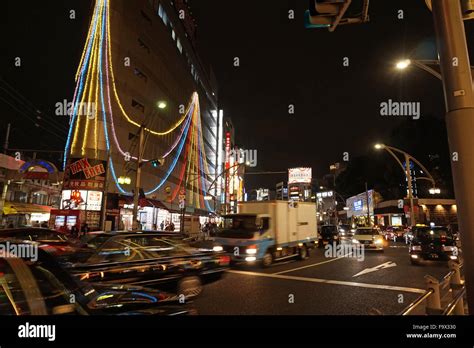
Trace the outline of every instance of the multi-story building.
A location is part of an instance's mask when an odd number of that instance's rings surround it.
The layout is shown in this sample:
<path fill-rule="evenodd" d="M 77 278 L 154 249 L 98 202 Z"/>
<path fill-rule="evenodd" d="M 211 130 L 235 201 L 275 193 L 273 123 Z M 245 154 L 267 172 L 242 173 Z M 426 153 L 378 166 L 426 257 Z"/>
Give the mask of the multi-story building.
<path fill-rule="evenodd" d="M 92 15 L 90 28 L 77 76 L 78 85 L 75 95 L 71 134 L 66 147 L 69 153 L 63 190 L 63 208 L 82 211 L 80 219 L 94 229 L 101 227 L 100 220 L 108 220 L 108 228 L 130 228 L 132 224 L 133 192 L 138 154 L 140 126 L 144 129 L 144 149 L 141 155 L 145 160 L 141 169 L 139 221 L 144 228 L 159 228 L 162 222 L 173 222 L 177 228 L 185 196 L 186 214 L 207 217 L 215 207 L 203 198 L 208 194 L 215 196 L 221 191 L 220 182 L 212 187 L 210 193 L 206 191 L 218 175 L 223 158 L 219 158 L 219 148 L 223 141 L 221 126 L 223 111 L 218 109 L 216 81 L 212 72 L 202 62 L 198 54 L 195 39 L 196 25 L 185 0 L 113 0 L 97 0 Z M 94 199 L 93 211 L 89 209 L 88 198 L 92 195 Z M 73 196 L 77 200 L 78 206 L 69 206 Z M 163 157 L 164 165 L 151 165 L 160 162 Z M 97 199 L 102 209 L 97 209 Z M 104 215 L 104 205 L 108 209 Z"/>
<path fill-rule="evenodd" d="M 50 219 L 50 211 L 59 206 L 61 196 L 60 185 L 59 185 L 62 174 L 58 172 L 55 166 L 51 163 L 46 161 L 33 159 L 26 161 L 2 154 L 0 154 L 0 211 L 1 217 L 0 226 L 6 227 L 37 226 L 46 226 Z"/>

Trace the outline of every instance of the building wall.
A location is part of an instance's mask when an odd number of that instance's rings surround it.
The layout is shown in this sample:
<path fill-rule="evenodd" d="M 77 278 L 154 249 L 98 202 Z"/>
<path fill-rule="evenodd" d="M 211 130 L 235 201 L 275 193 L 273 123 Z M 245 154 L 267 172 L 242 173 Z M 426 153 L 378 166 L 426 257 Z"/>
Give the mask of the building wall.
<path fill-rule="evenodd" d="M 209 166 L 208 186 L 214 179 L 216 164 L 216 155 L 218 126 L 217 122 L 218 114 L 212 111 L 217 109 L 216 90 L 212 88 L 208 72 L 204 68 L 172 2 L 165 0 L 115 0 L 110 2 L 110 17 L 113 65 L 117 90 L 125 111 L 137 122 L 144 124 L 149 128 L 160 131 L 167 130 L 181 118 L 180 105 L 188 106 L 193 92 L 197 90 L 199 97 L 205 152 Z M 121 113 L 111 90 L 112 105 L 116 133 L 123 150 L 133 155 L 137 155 L 138 141 L 132 136 L 138 134 L 139 128 L 129 123 Z M 163 136 L 148 135 L 144 157 L 149 159 L 160 158 L 173 143 L 181 131 L 179 126 L 174 132 Z M 142 188 L 147 191 L 155 187 L 166 171 L 161 168 L 153 168 L 147 164 L 142 171 Z M 98 149 L 91 143 L 87 144 L 85 156 L 107 160 L 105 141 L 103 134 L 103 125 L 100 121 Z M 113 159 L 117 176 L 126 175 L 127 161 L 117 150 L 110 134 Z M 167 185 L 173 189 L 178 182 L 178 174 L 182 164 L 181 159 L 168 181 L 161 189 L 152 194 L 151 198 L 163 200 L 167 197 L 164 190 Z M 72 148 L 72 157 L 85 157 L 78 146 Z M 167 108 L 161 111 L 157 106 L 157 101 L 166 101 Z M 110 183 L 108 191 L 118 193 L 115 184 Z M 167 169 L 174 154 L 170 154 L 163 169 Z M 133 179 L 135 175 L 131 172 L 127 174 Z M 125 65 L 128 60 L 131 66 Z"/>

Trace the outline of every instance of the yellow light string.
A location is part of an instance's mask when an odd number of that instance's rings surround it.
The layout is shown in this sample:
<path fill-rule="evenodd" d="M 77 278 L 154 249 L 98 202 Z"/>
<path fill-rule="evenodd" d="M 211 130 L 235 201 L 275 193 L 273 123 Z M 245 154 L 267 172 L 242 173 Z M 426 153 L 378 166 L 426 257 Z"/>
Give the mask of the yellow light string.
<path fill-rule="evenodd" d="M 200 179 L 199 174 L 199 169 L 198 164 L 199 160 L 198 145 L 199 145 L 197 139 L 198 141 L 197 135 L 198 137 L 198 124 L 197 124 L 199 114 L 196 110 L 196 117 L 195 122 L 196 120 L 195 130 L 193 134 L 194 140 L 194 159 L 193 163 L 195 176 L 195 180 L 193 182 L 195 185 L 196 189 L 195 191 L 193 187 L 193 193 L 195 197 L 196 205 L 198 209 L 200 208 L 199 195 L 199 181 Z"/>
<path fill-rule="evenodd" d="M 82 144 L 81 149 L 82 156 L 86 155 L 86 146 L 89 142 L 89 127 L 90 119 L 89 115 L 91 111 L 91 102 L 93 97 L 93 91 L 95 91 L 95 86 L 98 85 L 97 77 L 98 73 L 97 64 L 100 64 L 99 59 L 99 54 L 100 46 L 99 48 L 101 34 L 99 32 L 99 35 L 95 35 L 93 45 L 93 50 L 94 54 L 92 58 L 93 66 L 92 64 L 91 74 L 88 86 L 86 82 L 86 86 L 85 91 L 88 89 L 89 94 L 87 100 L 87 114 L 85 126 L 85 130 Z M 104 0 L 102 0 L 100 5 L 99 12 L 99 17 L 98 28 L 100 28 L 102 23 L 101 17 L 103 13 L 104 8 L 103 3 Z M 83 105 L 86 93 L 86 92 L 83 95 L 80 105 Z"/>
<path fill-rule="evenodd" d="M 191 123 L 192 121 L 191 134 L 190 154 L 189 161 L 189 165 L 188 176 L 191 188 L 191 192 L 189 193 L 190 199 L 190 203 L 192 206 L 194 197 L 193 191 L 194 189 L 194 168 L 193 164 L 194 152 L 194 142 L 195 120 L 195 112 L 196 110 L 194 108 Z"/>
<path fill-rule="evenodd" d="M 89 83 L 91 73 L 91 69 L 87 69 L 86 81 L 84 87 L 83 95 L 82 96 L 80 101 L 78 101 L 79 105 L 77 111 L 78 115 L 77 118 L 77 122 L 74 134 L 72 145 L 72 149 L 75 149 L 77 145 L 79 139 L 78 138 L 79 134 L 83 132 L 79 131 L 81 130 L 82 117 L 81 112 L 83 112 L 82 106 L 83 104 L 84 98 L 87 92 L 87 87 Z M 92 51 L 92 55 L 90 59 L 92 60 L 94 59 L 95 51 Z"/>
<path fill-rule="evenodd" d="M 118 94 L 115 83 L 115 79 L 112 58 L 112 44 L 110 32 L 110 14 L 107 17 L 107 31 L 109 58 L 109 66 L 110 78 L 112 87 L 114 94 L 116 100 L 120 110 L 128 122 L 136 126 L 137 127 L 141 127 L 141 125 L 131 119 L 124 109 Z M 185 120 L 191 106 L 190 104 L 185 112 L 178 122 L 174 124 L 171 128 L 166 131 L 160 132 L 152 130 L 148 128 L 144 130 L 154 135 L 161 136 L 166 135 L 172 132 L 182 124 Z"/>

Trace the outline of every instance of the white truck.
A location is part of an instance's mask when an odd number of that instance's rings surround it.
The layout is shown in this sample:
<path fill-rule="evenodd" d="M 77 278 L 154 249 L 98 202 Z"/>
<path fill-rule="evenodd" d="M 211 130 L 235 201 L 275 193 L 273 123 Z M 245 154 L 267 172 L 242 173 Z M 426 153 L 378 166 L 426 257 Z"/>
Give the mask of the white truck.
<path fill-rule="evenodd" d="M 318 240 L 315 203 L 305 202 L 271 201 L 259 201 L 257 202 L 243 202 L 238 204 L 238 214 L 223 215 L 223 224 L 214 239 L 217 244 L 221 245 L 226 253 L 230 256 L 233 263 L 259 263 L 266 268 L 276 261 L 297 257 L 305 260 L 309 254 L 309 250 L 317 245 Z"/>

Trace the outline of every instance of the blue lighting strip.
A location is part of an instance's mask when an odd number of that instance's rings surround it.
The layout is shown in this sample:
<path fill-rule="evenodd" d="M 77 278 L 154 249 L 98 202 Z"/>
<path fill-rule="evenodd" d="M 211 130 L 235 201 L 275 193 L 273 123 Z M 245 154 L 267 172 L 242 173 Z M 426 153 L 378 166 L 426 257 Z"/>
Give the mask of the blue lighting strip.
<path fill-rule="evenodd" d="M 95 38 L 96 32 L 97 23 L 99 6 L 96 6 L 95 13 L 94 12 L 93 30 L 88 46 L 86 53 L 85 59 L 83 63 L 83 67 L 81 70 L 81 77 L 79 83 L 79 89 L 78 94 L 74 103 L 74 108 L 72 117 L 69 129 L 63 157 L 63 170 L 65 170 L 68 152 L 70 144 L 72 132 L 74 128 L 75 123 L 77 114 L 78 101 L 82 95 L 83 89 L 83 85 L 84 73 L 89 63 L 92 44 Z"/>
<path fill-rule="evenodd" d="M 185 136 L 183 136 L 180 142 L 179 147 L 172 164 L 168 169 L 166 174 L 163 178 L 161 182 L 153 189 L 144 193 L 147 195 L 154 193 L 156 191 L 161 188 L 171 174 L 174 169 L 176 165 L 185 143 L 190 126 L 191 122 L 190 122 L 192 118 L 188 119 L 185 131 Z M 192 108 L 194 112 L 194 108 L 195 106 L 193 103 Z"/>

